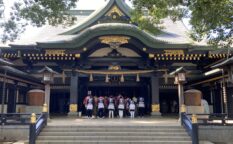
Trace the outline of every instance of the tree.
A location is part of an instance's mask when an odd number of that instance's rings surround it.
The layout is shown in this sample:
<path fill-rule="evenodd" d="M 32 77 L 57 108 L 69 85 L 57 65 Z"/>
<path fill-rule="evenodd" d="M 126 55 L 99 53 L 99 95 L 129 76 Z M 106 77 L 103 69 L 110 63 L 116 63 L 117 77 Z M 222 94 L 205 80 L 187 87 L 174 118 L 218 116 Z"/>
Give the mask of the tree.
<path fill-rule="evenodd" d="M 47 24 L 55 26 L 56 25 L 60 24 L 69 25 L 73 24 L 74 20 L 75 20 L 69 13 L 70 9 L 75 7 L 76 5 L 77 0 L 17 0 L 14 4 L 12 8 L 12 12 L 10 14 L 10 18 L 5 22 L 0 25 L 0 26 L 3 30 L 3 34 L 1 38 L 2 42 L 11 41 L 12 41 L 18 38 L 22 32 L 24 32 L 27 25 L 31 24 L 31 25 L 39 27 L 44 25 Z"/>
<path fill-rule="evenodd" d="M 133 17 L 133 21 L 139 24 L 139 26 L 146 30 L 150 30 L 149 25 L 155 24 L 155 27 L 159 29 L 159 25 L 161 24 L 161 20 L 169 16 L 175 21 L 181 18 L 187 17 L 190 18 L 190 24 L 192 28 L 190 35 L 194 40 L 199 41 L 205 39 L 207 39 L 209 43 L 217 46 L 230 47 L 233 43 L 233 39 L 232 35 L 233 31 L 233 0 L 132 0 L 135 7 L 133 14 L 132 12 Z M 148 15 L 146 18 L 144 15 L 145 11 L 146 11 Z"/>

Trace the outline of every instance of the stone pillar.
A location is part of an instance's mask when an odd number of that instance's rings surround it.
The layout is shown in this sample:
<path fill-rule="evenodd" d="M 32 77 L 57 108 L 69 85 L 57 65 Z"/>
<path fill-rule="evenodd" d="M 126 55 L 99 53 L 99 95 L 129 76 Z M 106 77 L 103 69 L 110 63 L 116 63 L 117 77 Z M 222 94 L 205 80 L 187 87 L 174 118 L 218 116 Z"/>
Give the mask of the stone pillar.
<path fill-rule="evenodd" d="M 76 72 L 72 72 L 71 76 L 70 85 L 70 100 L 69 111 L 68 115 L 71 116 L 77 116 L 78 108 L 78 74 Z"/>
<path fill-rule="evenodd" d="M 46 82 L 45 87 L 45 103 L 47 104 L 48 108 L 48 114 L 49 116 L 50 108 L 50 90 L 51 90 L 49 82 L 48 85 Z"/>
<path fill-rule="evenodd" d="M 184 89 L 183 84 L 184 83 L 180 82 L 178 84 L 178 90 L 179 104 L 179 121 L 181 119 L 182 107 L 182 106 L 184 103 Z"/>
<path fill-rule="evenodd" d="M 151 108 L 152 106 L 152 111 L 151 115 L 155 115 L 159 116 L 161 115 L 160 110 L 159 95 L 159 80 L 157 75 L 155 75 L 151 77 L 151 90 L 152 100 L 152 104 Z"/>

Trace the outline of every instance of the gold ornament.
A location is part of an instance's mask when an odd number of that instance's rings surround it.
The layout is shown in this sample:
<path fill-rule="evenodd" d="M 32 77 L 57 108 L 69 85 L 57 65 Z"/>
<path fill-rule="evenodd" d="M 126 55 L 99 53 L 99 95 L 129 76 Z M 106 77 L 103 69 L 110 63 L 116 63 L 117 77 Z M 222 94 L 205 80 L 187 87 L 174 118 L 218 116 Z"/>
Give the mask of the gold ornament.
<path fill-rule="evenodd" d="M 70 104 L 69 107 L 69 111 L 72 112 L 77 112 L 78 108 L 78 105 L 76 104 Z"/>
<path fill-rule="evenodd" d="M 123 36 L 101 36 L 100 38 L 99 36 L 99 41 L 100 39 L 101 43 L 109 44 L 116 43 L 123 44 L 128 43 L 128 42 L 130 38 L 131 37 Z"/>
<path fill-rule="evenodd" d="M 194 114 L 192 116 L 192 123 L 197 123 L 197 116 L 198 115 Z"/>
<path fill-rule="evenodd" d="M 152 112 L 159 112 L 160 110 L 160 105 L 158 104 L 152 104 Z"/>
<path fill-rule="evenodd" d="M 31 115 L 31 121 L 30 119 L 31 123 L 34 123 L 32 124 L 36 123 L 36 115 L 37 114 L 33 113 Z"/>
<path fill-rule="evenodd" d="M 48 111 L 48 108 L 46 103 L 44 103 L 43 106 L 42 112 L 45 113 L 49 112 Z"/>
<path fill-rule="evenodd" d="M 124 15 L 122 11 L 116 6 L 113 6 L 111 10 L 105 15 L 110 17 L 112 14 L 117 13 L 117 15 L 122 16 Z"/>

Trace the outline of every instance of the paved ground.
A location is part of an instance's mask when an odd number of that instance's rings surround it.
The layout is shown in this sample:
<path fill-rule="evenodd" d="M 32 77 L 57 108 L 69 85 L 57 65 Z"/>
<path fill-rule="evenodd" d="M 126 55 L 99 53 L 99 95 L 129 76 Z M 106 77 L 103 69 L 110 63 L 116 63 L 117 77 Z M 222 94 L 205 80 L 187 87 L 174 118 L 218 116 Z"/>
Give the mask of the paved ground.
<path fill-rule="evenodd" d="M 83 126 L 87 125 L 100 126 L 104 125 L 125 126 L 134 126 L 138 125 L 143 126 L 157 125 L 162 126 L 160 125 L 169 126 L 176 126 L 180 124 L 178 121 L 178 119 L 174 117 L 154 117 L 136 118 L 134 119 L 126 118 L 121 119 L 117 118 L 111 119 L 107 118 L 103 119 L 88 119 L 84 117 L 80 118 L 76 117 L 64 119 L 64 116 L 63 118 L 59 117 L 54 118 L 52 117 L 49 122 L 48 125 L 83 125 Z"/>

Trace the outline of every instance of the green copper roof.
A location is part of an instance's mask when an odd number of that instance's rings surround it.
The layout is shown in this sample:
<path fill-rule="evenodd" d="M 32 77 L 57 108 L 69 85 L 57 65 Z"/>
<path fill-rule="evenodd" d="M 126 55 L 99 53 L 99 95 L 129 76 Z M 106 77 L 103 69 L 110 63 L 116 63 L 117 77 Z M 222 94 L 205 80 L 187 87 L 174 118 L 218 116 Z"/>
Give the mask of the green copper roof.
<path fill-rule="evenodd" d="M 65 32 L 60 35 L 70 35 L 79 33 L 79 32 L 88 27 L 89 27 L 98 22 L 99 19 L 103 16 L 115 5 L 127 16 L 130 17 L 130 12 L 131 10 L 129 6 L 125 4 L 126 3 L 122 1 L 124 0 L 110 0 L 105 6 L 98 10 L 97 10 L 90 15 L 86 20 L 72 28 L 66 32 Z"/>
<path fill-rule="evenodd" d="M 79 33 L 75 35 L 66 35 L 61 36 L 60 40 L 57 40 L 57 38 L 53 38 L 55 39 L 53 40 L 42 42 L 37 43 L 39 47 L 43 48 L 77 48 L 81 47 L 91 39 L 97 37 L 107 35 L 122 35 L 129 36 L 135 38 L 139 40 L 147 46 L 153 48 L 190 48 L 194 47 L 190 44 L 176 44 L 170 43 L 156 39 L 156 37 L 142 30 L 141 30 L 136 26 L 130 24 L 116 23 L 106 23 L 102 24 L 98 24 L 88 28 Z"/>

